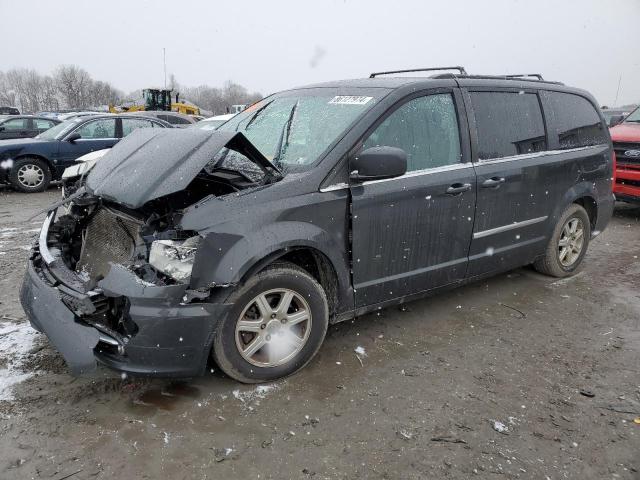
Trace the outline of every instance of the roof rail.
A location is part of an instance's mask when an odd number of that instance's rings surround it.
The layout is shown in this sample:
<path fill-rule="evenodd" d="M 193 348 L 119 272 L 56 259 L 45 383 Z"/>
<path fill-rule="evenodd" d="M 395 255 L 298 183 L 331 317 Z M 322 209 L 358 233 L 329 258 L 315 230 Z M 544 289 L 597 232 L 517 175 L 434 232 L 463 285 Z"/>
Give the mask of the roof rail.
<path fill-rule="evenodd" d="M 531 77 L 536 78 L 539 80 L 544 81 L 544 79 L 541 74 L 537 74 L 536 73 L 532 74 L 515 74 L 505 75 L 506 78 L 522 78 Z"/>
<path fill-rule="evenodd" d="M 383 75 L 395 74 L 404 73 L 423 72 L 428 71 L 453 70 L 458 70 L 461 75 L 467 75 L 465 68 L 461 66 L 455 66 L 451 67 L 441 67 L 423 68 L 403 70 L 388 71 L 371 73 L 369 78 L 375 78 L 376 76 Z"/>

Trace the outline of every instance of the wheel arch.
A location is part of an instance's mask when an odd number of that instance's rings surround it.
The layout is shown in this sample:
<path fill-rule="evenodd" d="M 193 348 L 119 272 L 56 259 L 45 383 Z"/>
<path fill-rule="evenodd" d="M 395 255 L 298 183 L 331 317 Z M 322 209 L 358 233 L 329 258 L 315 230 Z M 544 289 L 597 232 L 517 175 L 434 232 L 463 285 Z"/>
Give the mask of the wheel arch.
<path fill-rule="evenodd" d="M 242 282 L 273 264 L 277 262 L 289 262 L 301 268 L 311 275 L 323 288 L 327 297 L 329 308 L 330 319 L 335 318 L 339 309 L 339 285 L 342 283 L 331 260 L 325 254 L 315 247 L 306 245 L 302 246 L 294 246 L 280 249 L 269 254 L 256 262 L 246 271 L 242 277 Z"/>
<path fill-rule="evenodd" d="M 585 208 L 589 217 L 591 229 L 595 228 L 598 212 L 598 204 L 596 200 L 597 196 L 594 190 L 593 182 L 581 182 L 576 184 L 566 191 L 561 201 L 555 207 L 551 214 L 549 223 L 550 233 L 554 229 L 557 222 L 560 218 L 565 210 L 572 204 L 577 204 Z"/>

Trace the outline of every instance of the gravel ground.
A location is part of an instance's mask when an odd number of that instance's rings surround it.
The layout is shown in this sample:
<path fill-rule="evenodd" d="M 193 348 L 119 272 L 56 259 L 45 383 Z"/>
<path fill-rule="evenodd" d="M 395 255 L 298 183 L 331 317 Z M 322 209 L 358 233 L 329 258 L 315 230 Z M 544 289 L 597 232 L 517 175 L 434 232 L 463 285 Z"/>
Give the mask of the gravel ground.
<path fill-rule="evenodd" d="M 608 229 L 592 243 L 583 271 L 573 278 L 557 281 L 525 268 L 427 299 L 332 327 L 318 356 L 304 371 L 284 381 L 256 387 L 240 385 L 216 372 L 183 382 L 124 378 L 105 369 L 92 378 L 71 378 L 61 357 L 49 346 L 45 337 L 30 330 L 17 298 L 30 243 L 41 221 L 26 219 L 59 197 L 55 189 L 40 194 L 26 195 L 0 190 L 0 479 L 96 479 L 331 478 L 404 479 L 431 478 L 640 479 L 640 469 L 640 403 L 640 208 L 620 204 Z"/>

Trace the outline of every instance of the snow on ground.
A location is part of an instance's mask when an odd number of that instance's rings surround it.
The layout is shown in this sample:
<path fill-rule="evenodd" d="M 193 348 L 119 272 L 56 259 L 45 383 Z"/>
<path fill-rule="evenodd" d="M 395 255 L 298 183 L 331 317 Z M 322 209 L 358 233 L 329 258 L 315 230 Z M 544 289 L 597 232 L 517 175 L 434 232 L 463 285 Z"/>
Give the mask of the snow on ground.
<path fill-rule="evenodd" d="M 21 365 L 23 360 L 32 348 L 37 333 L 27 322 L 15 323 L 0 320 L 0 361 L 5 360 L 7 365 L 0 364 L 0 400 L 13 400 L 13 387 L 17 384 L 25 380 L 34 374 L 22 372 Z"/>

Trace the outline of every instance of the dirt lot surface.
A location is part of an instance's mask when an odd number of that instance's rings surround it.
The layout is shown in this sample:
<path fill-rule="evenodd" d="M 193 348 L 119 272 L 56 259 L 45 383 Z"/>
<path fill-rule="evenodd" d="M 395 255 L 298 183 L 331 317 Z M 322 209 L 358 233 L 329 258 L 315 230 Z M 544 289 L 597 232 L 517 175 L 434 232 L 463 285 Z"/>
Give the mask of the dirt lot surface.
<path fill-rule="evenodd" d="M 524 268 L 432 298 L 331 327 L 322 350 L 308 368 L 288 380 L 258 387 L 240 385 L 218 373 L 182 382 L 123 378 L 105 369 L 93 378 L 70 377 L 62 359 L 49 345 L 45 337 L 29 329 L 17 298 L 30 243 L 41 221 L 26 218 L 58 198 L 57 190 L 29 195 L 0 191 L 0 479 L 178 479 L 431 478 L 640 479 L 640 425 L 633 422 L 640 414 L 640 208 L 620 204 L 608 229 L 592 243 L 583 271 L 573 278 L 557 281 Z M 362 347 L 366 354 L 356 355 L 355 348 Z"/>

